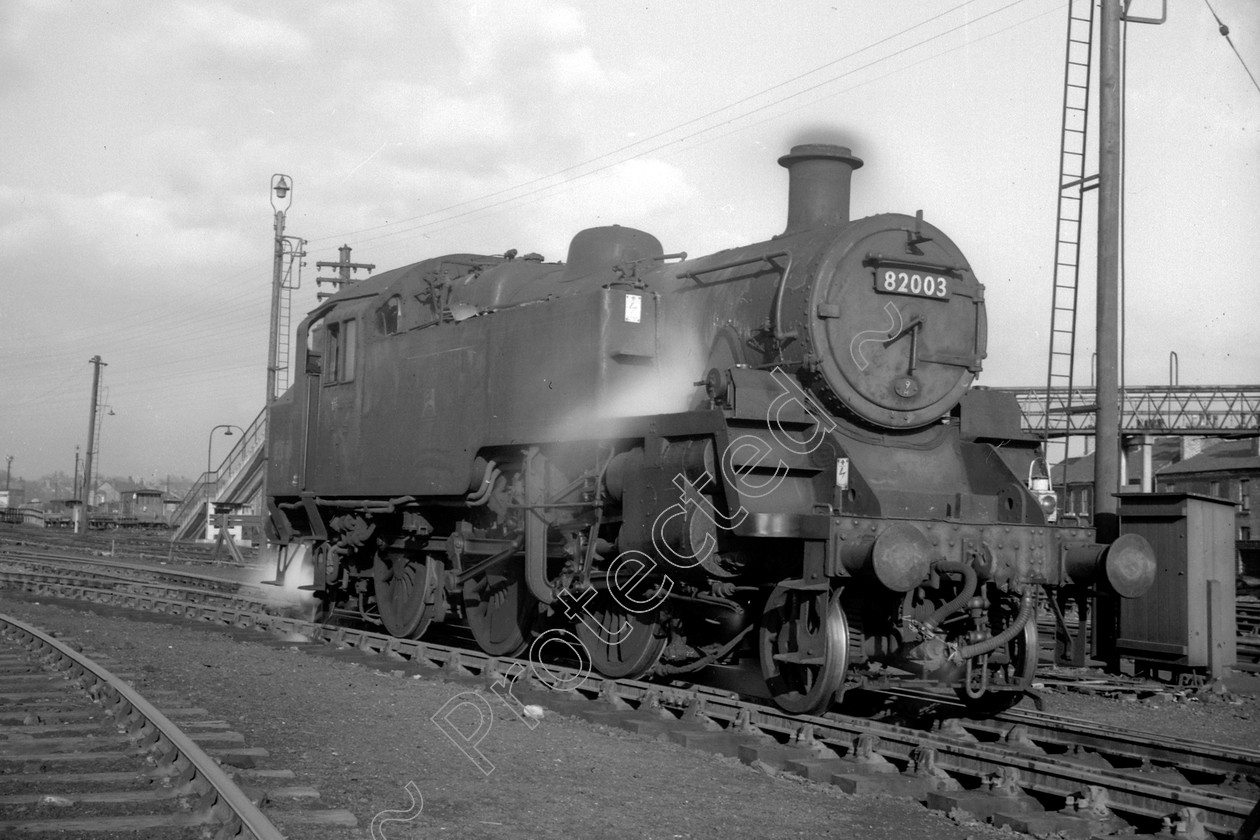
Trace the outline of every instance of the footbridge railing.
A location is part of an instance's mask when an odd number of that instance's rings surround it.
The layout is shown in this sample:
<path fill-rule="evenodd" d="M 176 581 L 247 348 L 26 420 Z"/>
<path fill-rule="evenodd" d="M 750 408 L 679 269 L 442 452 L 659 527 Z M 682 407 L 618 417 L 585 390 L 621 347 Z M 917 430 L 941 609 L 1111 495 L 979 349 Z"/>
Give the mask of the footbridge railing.
<path fill-rule="evenodd" d="M 1238 385 L 1234 386 L 1155 386 L 1125 387 L 1120 402 L 1120 426 L 1123 434 L 1232 436 L 1260 432 L 1260 385 Z M 1097 393 L 1093 388 L 1055 388 L 1048 391 L 1044 388 L 1017 388 L 1003 387 L 991 389 L 1015 394 L 1021 409 L 1021 425 L 1025 430 L 1038 433 L 1047 432 L 1050 437 L 1095 433 Z"/>

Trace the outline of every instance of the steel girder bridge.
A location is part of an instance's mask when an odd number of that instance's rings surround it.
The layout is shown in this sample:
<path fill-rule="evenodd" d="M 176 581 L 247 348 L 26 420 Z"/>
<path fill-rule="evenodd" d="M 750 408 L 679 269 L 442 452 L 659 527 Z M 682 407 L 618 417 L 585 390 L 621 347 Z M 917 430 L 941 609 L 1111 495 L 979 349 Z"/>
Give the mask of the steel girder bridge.
<path fill-rule="evenodd" d="M 1225 437 L 1244 437 L 1260 433 L 1260 385 L 1236 385 L 1232 386 L 1154 386 L 1126 387 L 1120 394 L 1120 430 L 1122 434 L 1159 436 L 1202 435 Z M 1046 435 L 1051 438 L 1095 434 L 1097 396 L 1094 388 L 1058 387 L 1049 389 L 1001 387 L 990 389 L 1015 394 L 1020 406 L 1022 427 L 1027 431 Z"/>

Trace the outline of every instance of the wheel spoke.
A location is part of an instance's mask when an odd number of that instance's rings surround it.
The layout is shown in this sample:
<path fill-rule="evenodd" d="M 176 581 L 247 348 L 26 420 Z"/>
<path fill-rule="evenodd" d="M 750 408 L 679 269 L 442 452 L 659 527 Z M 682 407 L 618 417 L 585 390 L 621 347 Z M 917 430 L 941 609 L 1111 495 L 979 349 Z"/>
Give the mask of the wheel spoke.
<path fill-rule="evenodd" d="M 390 563 L 378 557 L 373 568 L 374 591 L 381 622 L 392 635 L 404 638 L 420 638 L 442 607 L 438 582 L 440 565 L 435 561 L 411 557 L 394 558 Z"/>
<path fill-rule="evenodd" d="M 466 621 L 480 648 L 487 653 L 496 656 L 513 656 L 524 650 L 531 640 L 538 613 L 538 601 L 527 587 L 519 562 L 507 565 L 501 570 L 482 574 L 465 582 L 463 592 Z"/>
<path fill-rule="evenodd" d="M 848 662 L 848 626 L 837 594 L 806 592 L 779 585 L 770 595 L 763 610 L 760 650 L 762 674 L 776 702 L 786 710 L 797 713 L 810 713 L 824 711 L 843 682 Z"/>
<path fill-rule="evenodd" d="M 821 625 L 816 609 L 815 599 L 794 595 L 798 600 L 796 615 L 796 619 L 793 623 L 795 651 L 806 655 L 814 653 L 820 637 Z"/>
<path fill-rule="evenodd" d="M 660 625 L 660 609 L 645 614 L 631 613 L 624 610 L 609 596 L 603 595 L 593 599 L 584 608 L 584 620 L 579 620 L 575 627 L 576 634 L 591 658 L 592 667 L 600 674 L 614 678 L 636 678 L 646 675 L 658 662 L 668 640 Z M 630 629 L 628 634 L 622 629 L 628 625 Z"/>

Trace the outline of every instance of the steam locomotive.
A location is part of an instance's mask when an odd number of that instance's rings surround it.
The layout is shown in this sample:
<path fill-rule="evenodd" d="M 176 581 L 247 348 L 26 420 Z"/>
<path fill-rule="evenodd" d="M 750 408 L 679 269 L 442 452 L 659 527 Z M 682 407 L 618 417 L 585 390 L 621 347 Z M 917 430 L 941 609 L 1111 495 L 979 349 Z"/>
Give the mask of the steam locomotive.
<path fill-rule="evenodd" d="M 848 219 L 851 174 L 863 164 L 845 146 L 800 145 L 778 160 L 790 173 L 786 231 L 771 239 L 697 258 L 669 253 L 647 232 L 615 225 L 578 232 L 563 263 L 536 255 L 452 253 L 391 270 L 340 290 L 313 310 L 298 329 L 298 380 L 269 411 L 267 527 L 283 564 L 309 564 L 320 615 L 350 611 L 400 637 L 417 638 L 436 621 L 463 625 L 491 656 L 519 655 L 545 627 L 575 635 L 595 671 L 613 677 L 676 674 L 756 659 L 774 701 L 791 712 L 819 712 L 852 687 L 905 680 L 948 684 L 976 707 L 999 708 L 1017 701 L 1037 668 L 1037 590 L 1078 582 L 1137 597 L 1154 580 L 1154 551 L 1137 535 L 1100 545 L 1090 528 L 1055 526 L 1021 480 L 1038 454 L 1038 441 L 1021 430 L 1014 397 L 972 386 L 987 352 L 984 290 L 958 246 L 919 214 Z"/>

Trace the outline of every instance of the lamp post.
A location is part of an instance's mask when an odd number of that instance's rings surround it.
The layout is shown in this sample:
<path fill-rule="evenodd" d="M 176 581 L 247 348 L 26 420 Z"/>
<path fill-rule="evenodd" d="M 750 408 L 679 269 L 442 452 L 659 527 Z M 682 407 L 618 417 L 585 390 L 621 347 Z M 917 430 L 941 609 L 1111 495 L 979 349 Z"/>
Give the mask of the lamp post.
<path fill-rule="evenodd" d="M 269 407 L 275 397 L 276 384 L 278 371 L 278 352 L 280 303 L 283 279 L 283 269 L 285 242 L 284 230 L 285 224 L 285 215 L 292 202 L 292 179 L 282 174 L 272 175 L 270 200 L 274 213 L 274 238 L 273 271 L 271 295 L 267 377 L 265 407 Z"/>
<path fill-rule="evenodd" d="M 286 175 L 277 173 L 272 176 L 269 198 L 274 214 L 274 236 L 273 269 L 269 322 L 269 335 L 266 380 L 266 393 L 263 410 L 266 424 L 270 423 L 269 412 L 276 395 L 279 366 L 279 341 L 289 341 L 288 335 L 281 335 L 281 308 L 284 285 L 284 265 L 286 245 L 289 239 L 285 234 L 285 215 L 292 203 L 293 179 Z M 261 548 L 265 552 L 267 548 L 267 473 L 269 469 L 269 453 L 265 438 L 262 444 L 262 486 L 260 492 L 260 522 Z M 293 237 L 295 247 L 292 249 L 293 259 L 301 259 L 303 241 Z"/>
<path fill-rule="evenodd" d="M 214 433 L 220 429 L 225 429 L 225 436 L 232 436 L 232 429 L 235 429 L 244 435 L 244 431 L 238 426 L 231 424 L 219 424 L 212 428 L 209 435 L 207 449 L 207 457 L 205 479 L 208 503 L 212 502 L 214 493 L 217 489 L 217 485 L 218 477 L 216 472 L 213 484 L 214 488 L 212 491 L 212 484 L 210 479 L 212 462 L 211 458 Z"/>

